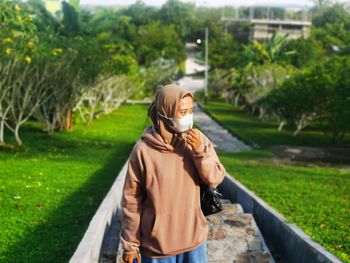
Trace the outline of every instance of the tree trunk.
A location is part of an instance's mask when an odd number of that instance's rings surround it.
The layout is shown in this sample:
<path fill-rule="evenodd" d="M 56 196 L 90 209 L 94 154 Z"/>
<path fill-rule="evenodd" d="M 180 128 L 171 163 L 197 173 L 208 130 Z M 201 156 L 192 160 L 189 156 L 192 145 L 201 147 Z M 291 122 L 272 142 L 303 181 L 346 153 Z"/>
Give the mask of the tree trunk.
<path fill-rule="evenodd" d="M 73 113 L 72 108 L 69 108 L 67 112 L 66 118 L 65 129 L 68 131 L 72 131 L 73 129 Z"/>
<path fill-rule="evenodd" d="M 4 120 L 1 120 L 0 123 L 0 144 L 4 144 L 5 143 L 4 140 L 4 127 L 5 129 L 4 124 Z"/>
<path fill-rule="evenodd" d="M 19 135 L 19 130 L 20 126 L 17 122 L 15 129 L 15 137 L 16 141 L 19 146 L 22 145 L 22 142 Z"/>
<path fill-rule="evenodd" d="M 285 123 L 284 121 L 281 121 L 278 128 L 278 131 L 282 131 L 283 127 L 284 127 Z"/>

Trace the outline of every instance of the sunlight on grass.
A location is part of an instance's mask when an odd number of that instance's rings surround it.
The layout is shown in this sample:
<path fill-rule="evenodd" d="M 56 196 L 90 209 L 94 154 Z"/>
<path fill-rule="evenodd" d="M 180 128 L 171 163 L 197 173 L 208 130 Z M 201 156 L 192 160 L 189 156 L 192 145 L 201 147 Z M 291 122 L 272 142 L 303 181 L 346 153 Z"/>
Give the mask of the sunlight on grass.
<path fill-rule="evenodd" d="M 91 218 L 111 186 L 123 164 L 127 159 L 136 140 L 140 135 L 147 123 L 146 106 L 138 105 L 124 105 L 119 109 L 94 121 L 90 126 L 86 127 L 81 124 L 77 124 L 73 132 L 57 133 L 51 138 L 38 129 L 38 123 L 30 122 L 23 128 L 22 135 L 26 145 L 16 152 L 8 152 L 0 151 L 0 218 L 1 222 L 0 231 L 0 262 L 67 262 L 72 255 L 83 235 Z"/>
<path fill-rule="evenodd" d="M 311 167 L 293 166 L 274 162 L 270 159 L 271 153 L 264 151 L 247 151 L 238 153 L 221 153 L 220 158 L 229 173 L 255 193 L 266 202 L 286 217 L 286 219 L 298 225 L 308 234 L 314 239 L 345 262 L 350 262 L 350 236 L 349 238 L 350 228 L 348 222 L 350 222 L 350 173 L 333 168 L 321 167 Z"/>

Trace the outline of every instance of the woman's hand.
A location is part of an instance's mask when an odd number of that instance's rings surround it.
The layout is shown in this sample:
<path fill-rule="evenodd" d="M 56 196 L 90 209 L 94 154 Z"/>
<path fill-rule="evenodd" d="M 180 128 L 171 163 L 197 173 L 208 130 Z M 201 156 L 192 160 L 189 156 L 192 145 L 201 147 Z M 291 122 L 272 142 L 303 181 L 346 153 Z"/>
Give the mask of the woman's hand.
<path fill-rule="evenodd" d="M 195 131 L 197 130 L 193 128 L 189 130 L 186 135 L 186 139 L 187 143 L 191 146 L 192 150 L 196 152 L 198 150 L 202 143 L 199 132 Z"/>
<path fill-rule="evenodd" d="M 134 258 L 138 259 L 137 260 L 137 263 L 141 263 L 141 260 L 140 255 L 138 251 L 136 251 L 131 253 L 125 254 L 123 252 L 122 260 L 123 258 L 123 262 L 128 263 L 133 263 Z"/>

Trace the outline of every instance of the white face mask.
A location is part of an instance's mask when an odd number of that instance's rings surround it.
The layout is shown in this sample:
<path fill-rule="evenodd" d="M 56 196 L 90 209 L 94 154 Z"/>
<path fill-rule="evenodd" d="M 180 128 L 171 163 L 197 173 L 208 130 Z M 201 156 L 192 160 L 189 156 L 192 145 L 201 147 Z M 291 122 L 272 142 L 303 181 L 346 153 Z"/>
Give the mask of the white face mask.
<path fill-rule="evenodd" d="M 173 128 L 178 132 L 181 133 L 185 132 L 189 130 L 193 127 L 193 114 L 188 114 L 181 118 L 180 119 L 176 118 L 170 118 L 163 115 L 158 112 L 159 115 L 172 121 L 172 122 L 174 126 Z"/>

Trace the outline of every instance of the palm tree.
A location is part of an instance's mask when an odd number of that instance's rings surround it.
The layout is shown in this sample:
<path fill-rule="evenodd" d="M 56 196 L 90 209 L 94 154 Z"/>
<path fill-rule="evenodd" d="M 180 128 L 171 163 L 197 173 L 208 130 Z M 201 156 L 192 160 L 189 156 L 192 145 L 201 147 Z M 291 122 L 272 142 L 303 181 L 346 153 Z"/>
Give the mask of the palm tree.
<path fill-rule="evenodd" d="M 288 34 L 283 35 L 277 34 L 274 32 L 271 38 L 269 38 L 266 42 L 262 43 L 259 42 L 255 40 L 253 41 L 253 45 L 255 53 L 255 57 L 257 57 L 260 61 L 263 64 L 267 62 L 272 63 L 277 62 L 284 58 L 284 57 L 289 56 L 296 53 L 296 51 L 295 50 L 289 51 L 285 51 L 284 48 L 286 44 L 288 41 Z"/>

